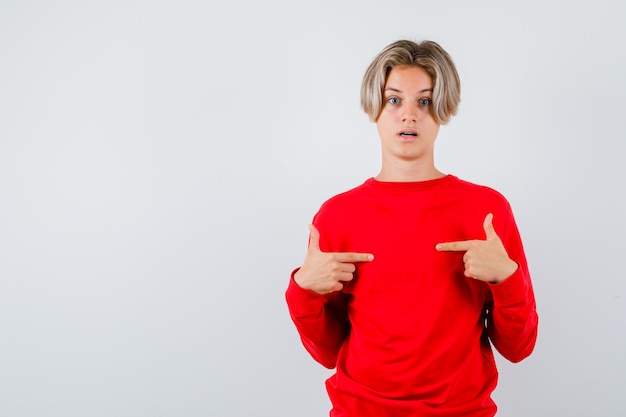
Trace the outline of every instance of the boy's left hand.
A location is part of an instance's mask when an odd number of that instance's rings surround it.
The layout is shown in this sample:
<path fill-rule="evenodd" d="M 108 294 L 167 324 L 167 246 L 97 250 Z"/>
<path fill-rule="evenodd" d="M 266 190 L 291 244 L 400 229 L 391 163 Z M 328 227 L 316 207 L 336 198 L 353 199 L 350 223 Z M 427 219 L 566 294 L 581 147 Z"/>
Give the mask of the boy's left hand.
<path fill-rule="evenodd" d="M 482 281 L 493 283 L 498 283 L 503 281 L 512 275 L 518 269 L 518 264 L 514 261 L 510 259 L 502 242 L 495 230 L 492 224 L 493 214 L 489 213 L 485 218 L 483 225 L 486 236 L 486 240 L 471 240 L 441 243 L 437 244 L 435 248 L 439 251 L 465 251 L 463 258 L 465 269 L 465 276 Z"/>

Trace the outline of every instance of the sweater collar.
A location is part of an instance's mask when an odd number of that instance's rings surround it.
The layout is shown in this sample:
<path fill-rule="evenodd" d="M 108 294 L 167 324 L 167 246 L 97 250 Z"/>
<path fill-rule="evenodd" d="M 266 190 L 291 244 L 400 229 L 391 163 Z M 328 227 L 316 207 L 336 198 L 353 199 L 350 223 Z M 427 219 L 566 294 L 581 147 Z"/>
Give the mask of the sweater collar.
<path fill-rule="evenodd" d="M 374 178 L 370 178 L 366 180 L 365 185 L 373 189 L 383 191 L 414 191 L 445 186 L 457 180 L 457 177 L 449 174 L 443 177 L 431 180 L 414 182 L 389 182 L 379 181 Z"/>

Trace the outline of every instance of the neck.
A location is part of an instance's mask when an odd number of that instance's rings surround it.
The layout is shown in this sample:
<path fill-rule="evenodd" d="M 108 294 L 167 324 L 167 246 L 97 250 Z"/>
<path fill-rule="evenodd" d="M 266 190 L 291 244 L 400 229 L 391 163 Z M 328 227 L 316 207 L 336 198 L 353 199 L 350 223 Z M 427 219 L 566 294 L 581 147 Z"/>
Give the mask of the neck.
<path fill-rule="evenodd" d="M 446 175 L 437 169 L 432 161 L 424 164 L 416 164 L 415 161 L 395 161 L 383 161 L 381 170 L 375 178 L 376 180 L 386 182 L 413 182 L 426 181 L 441 178 Z"/>

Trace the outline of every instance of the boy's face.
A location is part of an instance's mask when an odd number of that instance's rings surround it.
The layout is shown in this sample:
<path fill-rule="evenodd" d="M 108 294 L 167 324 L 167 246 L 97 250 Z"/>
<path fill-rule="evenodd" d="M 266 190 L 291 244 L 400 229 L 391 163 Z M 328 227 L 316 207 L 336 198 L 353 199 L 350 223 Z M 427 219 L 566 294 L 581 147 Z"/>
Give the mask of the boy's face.
<path fill-rule="evenodd" d="M 385 84 L 383 108 L 376 122 L 382 143 L 383 159 L 391 162 L 400 160 L 433 163 L 434 145 L 440 126 L 434 119 L 431 112 L 433 88 L 433 83 L 431 78 L 425 70 L 419 67 L 410 67 L 402 66 L 392 68 Z"/>

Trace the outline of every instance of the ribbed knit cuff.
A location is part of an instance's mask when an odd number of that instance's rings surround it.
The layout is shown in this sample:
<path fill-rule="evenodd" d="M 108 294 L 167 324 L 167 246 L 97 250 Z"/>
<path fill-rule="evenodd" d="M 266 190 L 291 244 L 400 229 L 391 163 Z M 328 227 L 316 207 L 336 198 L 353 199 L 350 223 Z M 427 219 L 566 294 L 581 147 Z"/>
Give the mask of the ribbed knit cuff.
<path fill-rule="evenodd" d="M 527 301 L 527 295 L 529 287 L 529 280 L 520 266 L 515 273 L 502 282 L 496 284 L 492 284 L 489 286 L 494 298 L 494 302 L 501 306 L 515 305 Z"/>
<path fill-rule="evenodd" d="M 319 314 L 319 310 L 323 307 L 326 300 L 326 297 L 309 290 L 304 289 L 297 284 L 294 279 L 294 275 L 300 268 L 296 268 L 291 274 L 289 285 L 286 291 L 286 300 L 291 314 L 297 316 L 310 316 Z"/>

